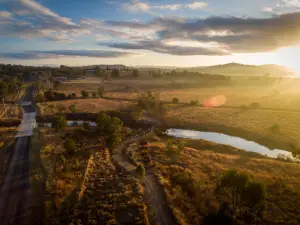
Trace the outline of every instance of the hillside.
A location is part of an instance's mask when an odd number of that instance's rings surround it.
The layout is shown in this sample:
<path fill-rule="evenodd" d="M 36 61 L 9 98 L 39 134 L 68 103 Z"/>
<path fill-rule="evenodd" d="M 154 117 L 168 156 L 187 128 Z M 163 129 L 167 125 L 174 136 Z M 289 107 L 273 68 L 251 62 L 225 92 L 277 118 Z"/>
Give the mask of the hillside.
<path fill-rule="evenodd" d="M 258 66 L 252 65 L 247 65 L 234 63 L 231 63 L 227 64 L 219 65 L 203 67 L 196 67 L 191 70 L 203 73 L 207 73 L 218 74 L 236 76 L 261 76 L 265 75 L 276 76 L 293 76 L 294 74 L 293 70 L 287 67 L 283 66 L 270 64 Z"/>

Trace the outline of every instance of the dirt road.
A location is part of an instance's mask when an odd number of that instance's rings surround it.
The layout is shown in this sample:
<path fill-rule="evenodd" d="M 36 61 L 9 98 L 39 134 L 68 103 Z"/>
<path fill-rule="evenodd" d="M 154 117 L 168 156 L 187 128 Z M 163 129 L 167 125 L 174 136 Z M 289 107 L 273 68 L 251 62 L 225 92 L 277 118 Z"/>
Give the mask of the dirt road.
<path fill-rule="evenodd" d="M 24 114 L 22 122 L 23 125 L 20 125 L 20 129 L 17 136 L 7 172 L 3 183 L 0 190 L 0 223 L 4 225 L 20 225 L 25 224 L 25 220 L 28 209 L 28 203 L 27 199 L 29 186 L 30 182 L 30 167 L 29 152 L 30 134 L 32 134 L 33 124 L 31 124 L 35 122 L 32 118 L 35 112 L 33 106 L 26 104 L 26 106 L 23 106 L 24 110 Z M 26 95 L 23 99 L 23 102 L 27 102 L 32 100 L 32 92 L 34 88 L 30 87 Z M 24 126 L 25 123 L 29 126 Z M 32 119 L 29 121 L 29 117 Z M 27 116 L 30 114 L 31 116 Z"/>
<path fill-rule="evenodd" d="M 145 193 L 145 197 L 149 210 L 151 217 L 152 223 L 156 225 L 174 225 L 178 224 L 172 212 L 167 203 L 163 188 L 161 187 L 152 171 L 148 170 L 143 180 L 143 184 Z M 136 142 L 142 137 L 137 137 L 124 142 L 111 158 L 116 162 L 124 169 L 128 172 L 136 176 L 135 170 L 136 166 L 131 163 L 123 153 L 126 148 L 130 143 Z M 152 127 L 151 131 L 152 133 L 154 129 Z"/>

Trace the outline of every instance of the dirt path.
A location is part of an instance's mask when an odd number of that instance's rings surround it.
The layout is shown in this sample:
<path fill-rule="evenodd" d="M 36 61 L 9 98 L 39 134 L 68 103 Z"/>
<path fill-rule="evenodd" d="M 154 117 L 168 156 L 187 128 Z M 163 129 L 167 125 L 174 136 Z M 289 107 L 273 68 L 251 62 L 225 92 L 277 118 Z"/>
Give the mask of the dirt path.
<path fill-rule="evenodd" d="M 175 219 L 173 214 L 167 203 L 164 191 L 162 187 L 158 182 L 155 176 L 150 169 L 148 170 L 142 182 L 144 186 L 145 196 L 146 201 L 149 208 L 149 211 L 154 224 L 157 225 L 173 225 L 178 224 Z M 126 148 L 127 148 L 128 144 L 138 141 L 142 137 L 137 137 L 124 142 L 111 158 L 116 162 L 123 168 L 128 172 L 135 176 L 139 176 L 135 172 L 136 166 L 131 163 L 128 159 L 123 153 Z"/>

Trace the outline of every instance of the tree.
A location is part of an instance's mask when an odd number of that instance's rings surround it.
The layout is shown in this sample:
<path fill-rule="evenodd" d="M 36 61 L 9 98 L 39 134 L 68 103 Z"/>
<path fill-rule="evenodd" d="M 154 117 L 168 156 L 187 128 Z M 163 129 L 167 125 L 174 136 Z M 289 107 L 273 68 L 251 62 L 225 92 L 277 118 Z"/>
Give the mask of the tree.
<path fill-rule="evenodd" d="M 3 99 L 7 96 L 8 92 L 8 87 L 6 83 L 2 81 L 0 81 L 0 98 Z"/>
<path fill-rule="evenodd" d="M 72 93 L 72 98 L 76 98 L 76 93 Z"/>
<path fill-rule="evenodd" d="M 144 165 L 141 163 L 139 163 L 136 168 L 136 171 L 140 176 L 142 178 L 145 176 L 146 172 Z"/>
<path fill-rule="evenodd" d="M 103 98 L 104 92 L 104 88 L 101 84 L 101 87 L 100 85 L 97 91 L 97 95 L 98 94 L 100 98 Z"/>
<path fill-rule="evenodd" d="M 61 83 L 60 81 L 55 80 L 53 84 L 53 88 L 58 91 L 59 87 L 60 87 Z"/>
<path fill-rule="evenodd" d="M 96 97 L 96 92 L 92 92 L 92 97 Z"/>
<path fill-rule="evenodd" d="M 134 77 L 138 77 L 139 75 L 139 71 L 136 69 L 135 68 L 132 72 L 132 76 Z"/>
<path fill-rule="evenodd" d="M 47 101 L 50 100 L 54 100 L 54 91 L 53 93 L 52 89 L 48 89 L 50 90 L 44 92 L 44 96 Z"/>
<path fill-rule="evenodd" d="M 111 72 L 111 77 L 112 77 L 116 78 L 120 76 L 120 71 L 117 69 L 113 69 Z"/>
<path fill-rule="evenodd" d="M 62 130 L 67 126 L 67 122 L 65 117 L 61 116 L 57 116 L 56 115 L 55 120 L 53 124 L 53 127 L 58 130 Z"/>
<path fill-rule="evenodd" d="M 172 103 L 177 104 L 179 103 L 179 99 L 177 98 L 173 98 L 172 101 Z"/>
<path fill-rule="evenodd" d="M 98 128 L 101 132 L 105 132 L 107 130 L 111 120 L 111 117 L 106 114 L 102 112 L 100 112 L 97 116 L 96 123 Z"/>
<path fill-rule="evenodd" d="M 241 197 L 249 181 L 249 178 L 247 174 L 236 170 L 229 170 L 229 171 L 225 173 L 225 175 L 221 178 L 217 188 L 218 191 L 222 191 L 230 197 L 233 209 L 233 212 L 235 212 L 240 203 L 241 199 Z"/>
<path fill-rule="evenodd" d="M 76 144 L 74 140 L 69 138 L 69 139 L 66 140 L 64 144 L 64 147 L 69 154 L 71 154 L 75 153 L 76 148 Z"/>
<path fill-rule="evenodd" d="M 191 100 L 190 104 L 193 106 L 199 105 L 199 101 L 197 100 Z"/>
<path fill-rule="evenodd" d="M 82 97 L 84 98 L 88 98 L 89 97 L 89 93 L 86 91 L 84 89 L 81 93 Z"/>

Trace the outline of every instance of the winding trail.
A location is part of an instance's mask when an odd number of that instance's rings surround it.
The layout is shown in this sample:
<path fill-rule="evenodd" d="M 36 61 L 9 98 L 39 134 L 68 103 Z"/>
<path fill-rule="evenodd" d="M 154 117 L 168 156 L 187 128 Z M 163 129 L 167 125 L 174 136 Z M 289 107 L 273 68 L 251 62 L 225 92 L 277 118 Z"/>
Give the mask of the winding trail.
<path fill-rule="evenodd" d="M 178 224 L 173 214 L 171 209 L 169 208 L 163 188 L 158 182 L 153 172 L 149 169 L 146 173 L 145 177 L 144 177 L 142 182 L 144 187 L 145 199 L 147 203 L 152 221 L 156 225 L 174 225 Z M 142 138 L 139 136 L 126 141 L 122 143 L 118 150 L 114 153 L 112 157 L 114 161 L 120 165 L 123 169 L 135 176 L 138 176 L 135 171 L 136 167 L 137 166 L 133 165 L 123 153 L 126 149 L 129 144 L 139 141 Z M 153 132 L 154 128 L 153 126 L 149 133 Z"/>

